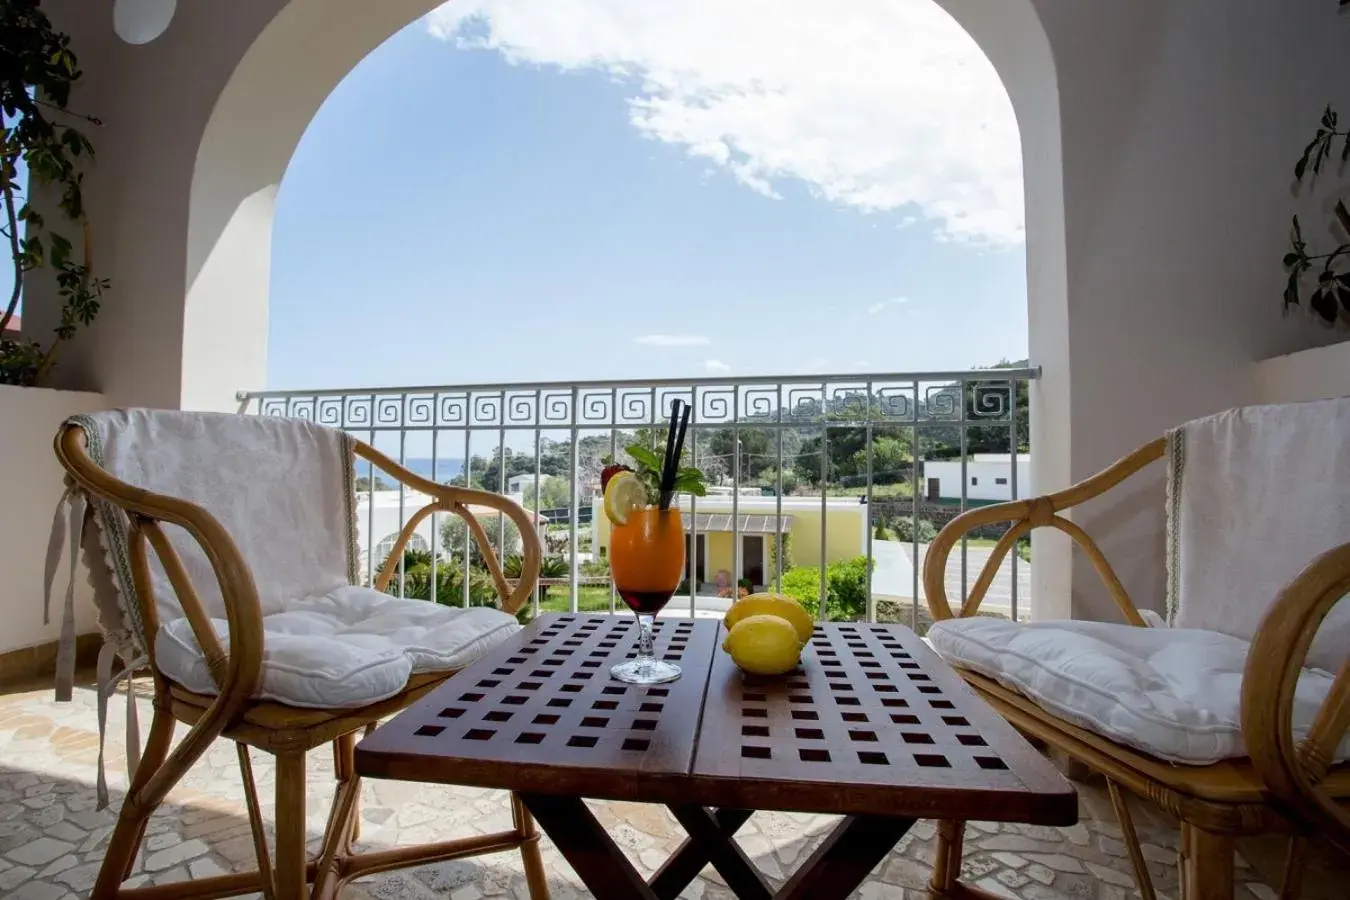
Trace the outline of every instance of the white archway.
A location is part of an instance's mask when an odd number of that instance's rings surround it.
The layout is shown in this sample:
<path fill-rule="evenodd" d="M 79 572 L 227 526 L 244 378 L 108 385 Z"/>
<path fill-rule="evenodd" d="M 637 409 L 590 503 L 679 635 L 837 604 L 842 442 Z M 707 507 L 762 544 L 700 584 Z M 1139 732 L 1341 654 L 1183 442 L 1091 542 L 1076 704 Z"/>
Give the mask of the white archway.
<path fill-rule="evenodd" d="M 221 92 L 204 131 L 192 173 L 187 234 L 186 303 L 183 326 L 181 404 L 184 408 L 231 409 L 236 390 L 262 386 L 265 372 L 272 219 L 277 188 L 303 132 L 328 94 L 363 57 L 398 30 L 440 5 L 438 0 L 289 0 L 253 42 Z M 1032 440 L 1036 448 L 1033 477 L 1040 486 L 1066 484 L 1070 473 L 1070 368 L 1062 149 L 1058 87 L 1050 45 L 1032 0 L 935 0 L 975 39 L 993 64 L 1011 98 L 1020 129 L 1025 183 L 1030 353 L 1044 375 L 1033 388 Z M 1037 538 L 1033 593 L 1036 615 L 1069 615 L 1069 547 L 1064 543 Z"/>

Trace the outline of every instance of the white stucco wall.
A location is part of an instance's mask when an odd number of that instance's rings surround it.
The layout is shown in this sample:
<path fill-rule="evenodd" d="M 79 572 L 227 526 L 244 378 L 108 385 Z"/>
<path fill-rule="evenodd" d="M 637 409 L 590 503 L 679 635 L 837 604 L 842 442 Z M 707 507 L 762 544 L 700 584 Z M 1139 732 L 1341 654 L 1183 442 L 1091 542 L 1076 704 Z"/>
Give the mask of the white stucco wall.
<path fill-rule="evenodd" d="M 1300 318 L 1279 315 L 1280 261 L 1291 204 L 1289 171 L 1326 101 L 1350 108 L 1350 89 L 1339 76 L 1350 26 L 1328 0 L 1001 0 L 938 0 L 980 42 L 1006 82 L 1022 130 L 1027 187 L 1030 353 L 1045 374 L 1032 388 L 1036 484 L 1049 491 L 1086 476 L 1177 422 L 1254 398 L 1253 361 L 1326 342 L 1331 336 Z M 308 119 L 339 78 L 385 37 L 435 4 L 426 0 L 257 0 L 248 4 L 182 3 L 167 34 L 150 44 L 131 48 L 113 38 L 106 4 L 48 0 L 55 19 L 72 32 L 90 83 L 80 102 L 108 123 L 97 135 L 101 163 L 89 182 L 100 269 L 115 285 L 99 324 L 66 357 L 69 383 L 103 389 L 111 402 L 229 408 L 233 390 L 261 383 L 266 325 L 267 224 L 259 218 Z M 1097 537 L 1137 600 L 1155 606 L 1161 598 L 1161 482 L 1158 474 L 1075 511 L 1075 518 Z M 1065 541 L 1048 534 L 1036 537 L 1036 614 L 1113 615 L 1085 560 L 1069 568 Z M 36 301 L 26 315 L 39 328 L 52 313 Z M 897 342 L 896 359 L 878 366 L 904 368 L 904 342 Z M 227 299 L 239 312 L 226 323 L 218 310 Z"/>
<path fill-rule="evenodd" d="M 1350 41 L 1350 21 L 1324 0 L 1132 0 L 1035 0 L 1055 55 L 1063 126 L 1064 184 L 1069 311 L 1066 347 L 1033 349 L 1034 360 L 1048 366 L 1052 356 L 1068 353 L 1071 369 L 1072 477 L 1079 480 L 1181 421 L 1254 399 L 1253 361 L 1327 341 L 1331 335 L 1303 317 L 1284 317 L 1280 310 L 1286 231 L 1294 208 L 1290 188 L 1292 166 L 1328 101 L 1350 108 L 1350 88 L 1340 74 Z M 1097 538 L 1136 601 L 1159 608 L 1163 591 L 1162 472 L 1157 469 L 1078 511 L 1075 520 Z M 1115 615 L 1085 558 L 1074 565 L 1074 614 L 1111 619 Z"/>
<path fill-rule="evenodd" d="M 63 491 L 63 470 L 53 453 L 53 439 L 62 421 L 70 415 L 107 408 L 103 397 L 97 394 L 0 385 L 0 459 L 3 463 L 3 485 L 0 489 L 0 606 L 0 653 L 55 641 L 60 637 L 61 607 L 70 571 L 65 556 L 57 577 L 50 625 L 44 625 L 42 611 L 44 565 L 52 518 Z M 78 634 L 97 631 L 91 592 L 82 569 L 76 573 L 76 622 Z"/>
<path fill-rule="evenodd" d="M 1256 401 L 1263 403 L 1282 403 L 1350 396 L 1350 340 L 1339 343 L 1279 356 L 1257 362 L 1255 367 Z"/>

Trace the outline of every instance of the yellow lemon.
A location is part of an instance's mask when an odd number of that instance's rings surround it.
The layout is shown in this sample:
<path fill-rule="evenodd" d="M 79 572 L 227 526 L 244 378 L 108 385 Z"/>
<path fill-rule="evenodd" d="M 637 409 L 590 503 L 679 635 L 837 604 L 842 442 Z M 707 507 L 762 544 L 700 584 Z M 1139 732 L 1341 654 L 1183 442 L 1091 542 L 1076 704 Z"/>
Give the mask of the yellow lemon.
<path fill-rule="evenodd" d="M 611 477 L 603 493 L 603 509 L 610 521 L 617 525 L 625 525 L 632 511 L 644 508 L 647 504 L 647 489 L 634 473 L 627 471 L 621 471 Z"/>
<path fill-rule="evenodd" d="M 800 644 L 797 633 L 791 623 L 781 617 L 770 615 L 753 615 L 742 619 L 729 630 L 723 646 L 740 668 L 751 673 L 763 675 L 778 675 L 792 670 L 798 664 L 800 653 Z"/>
<path fill-rule="evenodd" d="M 724 617 L 724 623 L 728 629 L 734 628 L 737 623 L 747 617 L 757 615 L 773 615 L 787 620 L 795 629 L 800 643 L 805 644 L 811 637 L 815 624 L 810 616 L 796 599 L 787 595 L 767 593 L 756 593 L 740 599 L 733 604 Z"/>

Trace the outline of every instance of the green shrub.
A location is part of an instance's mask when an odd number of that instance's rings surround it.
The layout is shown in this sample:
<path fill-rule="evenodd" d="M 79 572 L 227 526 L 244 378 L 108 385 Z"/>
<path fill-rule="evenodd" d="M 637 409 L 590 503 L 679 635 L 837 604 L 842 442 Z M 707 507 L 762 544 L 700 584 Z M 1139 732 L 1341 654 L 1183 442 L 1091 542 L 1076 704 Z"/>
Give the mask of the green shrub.
<path fill-rule="evenodd" d="M 436 567 L 436 600 L 439 605 L 460 606 L 463 601 L 464 574 L 460 565 L 454 560 L 441 560 Z M 473 567 L 469 573 L 469 601 L 471 606 L 498 606 L 500 600 L 490 574 L 484 569 Z M 403 575 L 403 596 L 407 598 L 431 600 L 431 563 L 426 563 L 405 568 Z M 394 595 L 399 595 L 399 578 L 396 572 L 385 592 Z"/>
<path fill-rule="evenodd" d="M 892 534 L 888 529 L 885 524 L 878 524 L 874 530 L 874 539 L 879 540 L 892 540 Z"/>
<path fill-rule="evenodd" d="M 915 539 L 913 526 L 915 520 L 911 517 L 899 517 L 894 522 L 894 532 L 899 541 L 911 542 Z M 917 522 L 918 541 L 922 543 L 930 543 L 936 538 L 938 531 L 935 525 L 930 520 L 919 518 Z"/>
<path fill-rule="evenodd" d="M 818 567 L 803 566 L 805 567 L 795 567 L 784 572 L 781 579 L 781 592 L 797 599 L 815 617 L 818 612 L 820 577 L 820 571 Z"/>
<path fill-rule="evenodd" d="M 609 560 L 605 557 L 597 557 L 580 564 L 579 571 L 581 575 L 595 577 L 610 575 L 610 565 Z"/>
<path fill-rule="evenodd" d="M 853 559 L 830 564 L 826 570 L 827 594 L 827 618 L 832 621 L 854 621 L 864 617 L 867 611 L 868 560 L 861 556 Z M 816 567 L 798 567 L 785 572 L 782 579 L 782 592 L 796 598 L 815 619 L 819 617 L 820 568 Z"/>

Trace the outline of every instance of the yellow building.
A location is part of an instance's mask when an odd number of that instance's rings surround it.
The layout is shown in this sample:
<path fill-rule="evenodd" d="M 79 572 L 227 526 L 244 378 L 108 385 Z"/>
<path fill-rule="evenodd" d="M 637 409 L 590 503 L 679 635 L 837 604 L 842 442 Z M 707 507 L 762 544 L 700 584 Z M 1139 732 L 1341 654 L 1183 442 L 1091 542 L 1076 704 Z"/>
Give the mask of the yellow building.
<path fill-rule="evenodd" d="M 846 560 L 867 554 L 867 506 L 857 497 L 786 497 L 782 498 L 742 493 L 735 499 L 729 494 L 715 494 L 702 498 L 682 497 L 680 503 L 685 524 L 687 564 L 700 585 L 706 585 L 710 594 L 745 577 L 756 590 L 772 583 L 776 569 L 776 554 L 780 536 L 787 538 L 788 557 L 783 567 L 816 565 L 825 564 Z M 607 554 L 610 526 L 597 496 L 593 504 L 594 545 L 602 555 Z M 733 510 L 737 521 L 733 529 Z M 736 553 L 739 541 L 739 561 Z"/>

